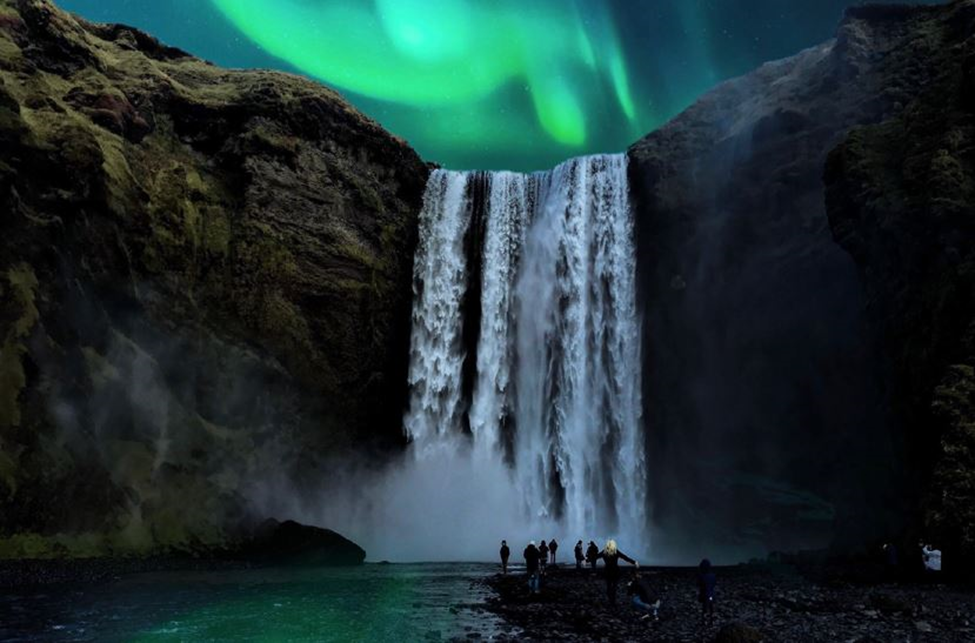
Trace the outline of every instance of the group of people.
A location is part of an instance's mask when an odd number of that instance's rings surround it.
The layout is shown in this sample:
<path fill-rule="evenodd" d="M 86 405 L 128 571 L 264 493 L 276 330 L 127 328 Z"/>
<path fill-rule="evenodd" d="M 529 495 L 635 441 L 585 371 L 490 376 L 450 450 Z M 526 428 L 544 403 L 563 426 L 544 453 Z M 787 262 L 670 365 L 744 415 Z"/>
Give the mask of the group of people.
<path fill-rule="evenodd" d="M 558 545 L 557 540 L 553 539 L 547 543 L 544 539 L 536 548 L 534 540 L 530 542 L 529 546 L 525 551 L 525 559 L 527 565 L 529 558 L 529 548 L 535 548 L 531 555 L 533 562 L 531 566 L 543 570 L 549 564 L 556 564 Z M 501 541 L 500 555 L 502 566 L 502 573 L 507 574 L 510 550 L 505 539 Z"/>
<path fill-rule="evenodd" d="M 614 608 L 617 603 L 618 587 L 621 575 L 620 559 L 639 570 L 639 563 L 619 550 L 616 540 L 610 539 L 601 551 L 592 540 L 584 552 L 582 539 L 577 542 L 574 549 L 576 568 L 582 569 L 584 560 L 595 570 L 598 560 L 604 560 L 604 574 L 608 601 Z M 553 539 L 547 543 L 543 540 L 537 547 L 533 539 L 523 551 L 530 595 L 539 594 L 541 590 L 541 580 L 547 564 L 555 564 L 558 543 Z M 644 618 L 658 619 L 662 600 L 652 589 L 644 577 L 635 572 L 627 587 L 627 592 L 634 607 L 645 614 Z M 699 565 L 697 577 L 698 599 L 702 606 L 702 619 L 713 622 L 715 598 L 716 577 L 709 560 L 704 558 Z M 506 541 L 502 541 L 500 552 L 503 573 L 507 575 L 510 550 Z"/>

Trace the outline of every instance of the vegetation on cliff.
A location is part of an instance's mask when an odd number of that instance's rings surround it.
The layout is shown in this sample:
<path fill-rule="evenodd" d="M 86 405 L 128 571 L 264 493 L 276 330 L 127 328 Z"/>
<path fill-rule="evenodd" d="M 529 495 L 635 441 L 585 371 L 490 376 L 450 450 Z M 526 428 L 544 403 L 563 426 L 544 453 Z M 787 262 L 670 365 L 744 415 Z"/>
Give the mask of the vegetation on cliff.
<path fill-rule="evenodd" d="M 0 556 L 95 555 L 185 549 L 224 543 L 251 519 L 249 496 L 260 490 L 295 488 L 350 444 L 389 444 L 397 440 L 405 375 L 416 219 L 428 169 L 409 147 L 354 110 L 339 95 L 313 82 L 281 73 L 222 70 L 124 26 L 91 24 L 61 11 L 45 0 L 1 0 L 0 16 L 0 343 Z"/>
<path fill-rule="evenodd" d="M 886 92 L 899 98 L 899 113 L 877 124 L 857 129 L 831 154 L 826 172 L 828 214 L 835 238 L 854 256 L 866 289 L 870 319 L 881 335 L 887 362 L 888 418 L 899 441 L 900 466 L 909 476 L 904 508 L 921 516 L 914 529 L 944 547 L 947 567 L 963 565 L 975 570 L 975 243 L 975 3 L 969 0 L 932 12 L 906 14 L 899 19 L 911 21 L 911 37 L 898 52 L 898 64 L 891 67 Z M 923 91 L 909 91 L 923 77 Z"/>

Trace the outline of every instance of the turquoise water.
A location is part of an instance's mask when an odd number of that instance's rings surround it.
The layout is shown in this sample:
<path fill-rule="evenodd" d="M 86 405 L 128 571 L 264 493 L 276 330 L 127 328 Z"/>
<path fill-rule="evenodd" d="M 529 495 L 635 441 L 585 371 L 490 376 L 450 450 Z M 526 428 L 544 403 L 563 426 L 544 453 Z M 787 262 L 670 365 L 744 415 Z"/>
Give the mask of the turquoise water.
<path fill-rule="evenodd" d="M 487 591 L 475 581 L 496 572 L 496 566 L 481 564 L 436 564 L 372 565 L 347 569 L 311 568 L 284 568 L 207 572 L 161 572 L 127 576 L 118 581 L 87 586 L 48 588 L 5 595 L 0 598 L 0 641 L 126 641 L 143 642 L 196 641 L 423 641 L 448 640 L 475 632 L 488 639 L 498 628 L 496 619 L 479 608 Z"/>

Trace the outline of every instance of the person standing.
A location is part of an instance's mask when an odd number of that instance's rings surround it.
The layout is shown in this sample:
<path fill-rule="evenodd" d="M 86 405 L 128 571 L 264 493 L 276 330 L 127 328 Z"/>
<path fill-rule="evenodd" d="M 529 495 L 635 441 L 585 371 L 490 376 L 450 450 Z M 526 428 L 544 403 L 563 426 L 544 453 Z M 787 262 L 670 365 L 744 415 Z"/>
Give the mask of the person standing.
<path fill-rule="evenodd" d="M 599 550 L 594 541 L 590 541 L 586 553 L 586 558 L 592 570 L 596 568 L 599 555 Z"/>
<path fill-rule="evenodd" d="M 500 555 L 502 566 L 502 573 L 507 574 L 508 561 L 510 556 L 510 550 L 505 540 L 501 541 Z"/>
<path fill-rule="evenodd" d="M 556 540 L 554 538 L 549 542 L 550 560 L 551 564 L 556 565 L 556 554 L 559 546 Z"/>
<path fill-rule="evenodd" d="M 698 581 L 698 597 L 699 601 L 702 605 L 702 623 L 706 620 L 713 624 L 714 618 L 714 611 L 716 580 L 716 576 L 712 569 L 712 565 L 708 559 L 703 559 L 699 566 Z"/>
<path fill-rule="evenodd" d="M 544 540 L 542 540 L 538 548 L 540 556 L 540 568 L 543 573 L 548 562 L 549 552 L 549 548 L 547 542 Z"/>
<path fill-rule="evenodd" d="M 579 540 L 576 545 L 574 549 L 574 555 L 576 563 L 576 568 L 581 570 L 583 566 L 583 561 L 585 560 L 584 553 L 583 541 Z"/>
<path fill-rule="evenodd" d="M 607 597 L 611 606 L 615 608 L 618 584 L 620 575 L 619 560 L 623 559 L 638 568 L 639 564 L 633 559 L 629 557 L 619 550 L 615 540 L 609 539 L 603 551 L 598 554 L 598 557 L 603 559 L 605 564 L 605 568 L 604 572 L 607 586 Z"/>
<path fill-rule="evenodd" d="M 540 553 L 533 540 L 529 544 L 525 549 L 523 554 L 529 579 L 528 581 L 530 594 L 540 594 L 540 575 L 539 571 Z"/>

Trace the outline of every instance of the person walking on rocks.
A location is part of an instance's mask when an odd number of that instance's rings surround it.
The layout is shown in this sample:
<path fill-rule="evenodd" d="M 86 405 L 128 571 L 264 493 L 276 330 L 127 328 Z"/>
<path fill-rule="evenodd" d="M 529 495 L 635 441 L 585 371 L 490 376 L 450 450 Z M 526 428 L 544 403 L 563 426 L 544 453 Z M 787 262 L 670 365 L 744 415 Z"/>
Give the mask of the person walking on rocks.
<path fill-rule="evenodd" d="M 543 573 L 548 562 L 549 552 L 549 547 L 545 540 L 542 540 L 538 548 L 540 556 L 540 566 Z"/>
<path fill-rule="evenodd" d="M 507 544 L 505 539 L 501 541 L 500 555 L 502 566 L 502 573 L 507 574 L 508 561 L 510 557 L 510 549 Z"/>
<path fill-rule="evenodd" d="M 703 559 L 700 564 L 697 581 L 698 585 L 698 599 L 702 606 L 702 623 L 706 620 L 713 625 L 714 617 L 715 589 L 716 585 L 716 576 L 712 569 L 712 565 L 708 559 Z"/>
<path fill-rule="evenodd" d="M 574 555 L 576 563 L 576 568 L 580 570 L 583 568 L 583 561 L 585 560 L 583 542 L 582 540 L 579 540 L 576 545 L 574 549 Z"/>
<path fill-rule="evenodd" d="M 592 570 L 596 569 L 599 553 L 599 549 L 593 541 L 590 541 L 588 547 L 586 551 L 586 558 Z"/>
<path fill-rule="evenodd" d="M 529 544 L 525 549 L 523 554 L 529 579 L 528 581 L 530 594 L 540 594 L 540 574 L 539 565 L 541 555 L 533 540 Z"/>
<path fill-rule="evenodd" d="M 551 564 L 556 565 L 556 554 L 559 546 L 556 540 L 552 539 L 549 543 L 550 559 Z"/>
<path fill-rule="evenodd" d="M 598 558 L 602 558 L 605 564 L 605 568 L 604 572 L 606 581 L 607 591 L 607 597 L 611 606 L 615 609 L 618 584 L 620 575 L 619 560 L 623 559 L 638 568 L 639 564 L 633 559 L 629 557 L 619 550 L 615 540 L 611 539 L 607 541 L 604 550 L 598 554 Z"/>

